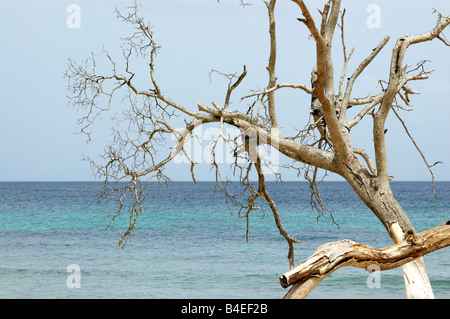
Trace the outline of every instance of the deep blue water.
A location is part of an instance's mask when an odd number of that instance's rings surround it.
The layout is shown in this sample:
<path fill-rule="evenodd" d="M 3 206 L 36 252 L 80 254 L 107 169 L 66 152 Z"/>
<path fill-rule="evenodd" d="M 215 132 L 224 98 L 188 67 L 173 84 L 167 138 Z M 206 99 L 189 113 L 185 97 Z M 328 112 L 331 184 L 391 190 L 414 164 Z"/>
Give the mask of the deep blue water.
<path fill-rule="evenodd" d="M 286 292 L 279 284 L 278 277 L 289 269 L 287 257 L 288 247 L 284 239 L 280 236 L 268 207 L 265 213 L 255 212 L 251 215 L 249 241 L 246 243 L 246 220 L 238 218 L 238 210 L 232 206 L 228 209 L 220 192 L 213 196 L 213 182 L 173 182 L 166 188 L 155 186 L 150 187 L 144 213 L 138 220 L 138 228 L 125 248 L 118 248 L 118 241 L 128 221 L 125 211 L 110 229 L 104 230 L 108 214 L 116 213 L 115 203 L 98 202 L 97 183 L 67 182 L 0 182 L 0 298 L 282 298 Z M 283 224 L 288 233 L 303 242 L 295 245 L 295 263 L 309 257 L 320 244 L 346 238 L 380 248 L 393 245 L 380 222 L 360 201 L 345 182 L 326 182 L 321 184 L 321 191 L 327 208 L 331 210 L 338 227 L 327 214 L 319 218 L 309 205 L 310 195 L 308 185 L 302 182 L 268 183 L 271 195 L 277 202 Z M 404 286 L 400 268 L 380 273 L 380 288 L 369 288 L 366 283 L 369 274 L 365 270 L 347 267 L 339 270 L 328 277 L 310 294 L 309 298 L 405 298 Z M 392 182 L 393 191 L 418 231 L 441 224 L 450 218 L 450 182 L 437 182 L 436 187 L 438 198 L 433 198 L 431 184 L 426 182 Z M 450 249 L 445 248 L 425 256 L 427 270 L 436 298 L 450 298 Z M 67 272 L 67 265 L 79 265 L 81 275 L 80 288 L 67 288 L 66 279 L 73 273 Z"/>

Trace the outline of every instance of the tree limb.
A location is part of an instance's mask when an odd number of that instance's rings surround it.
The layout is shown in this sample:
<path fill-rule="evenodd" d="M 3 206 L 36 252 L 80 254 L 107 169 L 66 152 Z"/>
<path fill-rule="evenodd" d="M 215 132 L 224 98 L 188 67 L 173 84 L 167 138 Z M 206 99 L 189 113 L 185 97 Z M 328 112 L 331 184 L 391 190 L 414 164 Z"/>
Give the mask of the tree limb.
<path fill-rule="evenodd" d="M 241 98 L 241 100 L 251 97 L 260 95 L 264 95 L 272 92 L 281 88 L 289 88 L 300 89 L 304 91 L 309 94 L 312 94 L 312 90 L 307 87 L 304 85 L 299 84 L 281 83 L 282 84 L 278 84 L 273 87 L 269 89 L 267 89 L 261 92 L 258 92 L 247 95 Z"/>
<path fill-rule="evenodd" d="M 339 82 L 339 84 L 338 95 L 339 99 L 343 99 L 343 90 L 342 92 L 343 82 L 347 71 L 349 59 L 350 59 L 354 51 L 353 47 L 348 55 L 347 55 L 346 51 L 346 47 L 344 37 L 344 17 L 346 10 L 344 9 L 341 15 L 341 23 L 339 27 L 340 27 L 341 31 L 341 39 L 343 51 L 344 60 L 344 64 Z"/>
<path fill-rule="evenodd" d="M 362 156 L 366 162 L 370 171 L 371 172 L 373 176 L 377 176 L 377 172 L 376 169 L 373 164 L 370 158 L 367 154 L 363 149 L 354 149 L 354 153 Z"/>
<path fill-rule="evenodd" d="M 377 46 L 372 52 L 358 67 L 354 72 L 347 82 L 347 86 L 345 92 L 342 105 L 343 111 L 348 107 L 349 102 L 353 86 L 356 79 L 363 71 L 373 60 L 383 48 L 389 40 L 389 36 L 386 36 Z"/>
<path fill-rule="evenodd" d="M 313 164 L 313 165 L 332 172 L 336 172 L 336 168 L 333 162 L 334 154 L 328 151 L 295 142 L 289 139 L 282 137 L 279 132 L 267 131 L 262 124 L 259 124 L 249 116 L 236 111 L 223 110 L 215 110 L 207 107 L 201 104 L 198 104 L 198 108 L 202 111 L 219 118 L 223 117 L 227 123 L 236 127 L 244 131 L 252 132 L 259 140 L 274 147 L 280 152 L 291 158 L 306 164 Z"/>
<path fill-rule="evenodd" d="M 316 63 L 317 71 L 317 80 L 314 87 L 313 94 L 319 100 L 323 110 L 323 114 L 328 131 L 331 137 L 336 156 L 345 161 L 353 156 L 349 138 L 349 131 L 344 128 L 340 123 L 335 109 L 334 92 L 333 67 L 331 53 L 331 48 L 332 38 L 339 14 L 340 0 L 334 0 L 331 9 L 324 9 L 324 12 L 331 12 L 328 20 L 325 24 L 324 20 L 328 17 L 322 12 L 322 29 L 325 25 L 325 31 L 320 32 L 316 27 L 315 23 L 303 0 L 293 0 L 300 8 L 305 19 L 298 19 L 305 24 L 309 30 L 316 43 L 316 53 L 317 59 Z"/>
<path fill-rule="evenodd" d="M 379 177 L 386 182 L 388 179 L 388 173 L 386 147 L 385 142 L 384 125 L 389 111 L 398 92 L 407 81 L 405 74 L 405 70 L 402 66 L 405 53 L 407 49 L 410 45 L 432 40 L 438 37 L 443 30 L 450 24 L 450 16 L 443 19 L 439 13 L 439 18 L 436 27 L 431 30 L 431 31 L 416 35 L 402 37 L 398 39 L 393 50 L 390 68 L 389 83 L 379 109 L 375 114 L 374 119 L 374 126 L 373 130 L 375 151 L 376 164 Z"/>
<path fill-rule="evenodd" d="M 275 86 L 277 79 L 275 72 L 276 60 L 277 51 L 276 34 L 276 28 L 274 11 L 276 2 L 276 0 L 272 0 L 269 2 L 265 1 L 268 10 L 269 22 L 270 48 L 269 64 L 267 68 L 269 75 L 269 82 L 267 88 L 269 90 Z M 273 128 L 278 128 L 279 126 L 276 114 L 275 107 L 275 96 L 273 91 L 268 92 L 268 107 L 271 124 Z"/>
<path fill-rule="evenodd" d="M 403 241 L 393 246 L 382 249 L 375 248 L 358 243 L 347 239 L 335 242 L 325 244 L 319 247 L 313 255 L 293 269 L 280 276 L 280 283 L 285 288 L 295 284 L 292 290 L 287 294 L 285 298 L 290 298 L 300 294 L 305 296 L 318 284 L 326 277 L 341 267 L 350 266 L 366 269 L 371 265 L 377 265 L 381 271 L 399 267 L 426 254 L 450 245 L 450 221 L 419 233 L 410 235 Z M 302 285 L 306 283 L 308 292 L 297 292 L 305 289 Z M 314 285 L 311 285 L 311 279 Z"/>
<path fill-rule="evenodd" d="M 275 203 L 272 199 L 267 190 L 265 183 L 265 178 L 261 166 L 261 159 L 259 155 L 257 155 L 257 159 L 255 165 L 257 171 L 258 177 L 258 193 L 260 193 L 268 203 L 272 211 L 275 221 L 276 225 L 279 230 L 280 234 L 285 238 L 288 243 L 289 247 L 288 258 L 290 266 L 294 266 L 294 252 L 293 243 L 300 243 L 300 241 L 295 239 L 286 232 L 281 222 L 280 216 L 277 208 Z"/>
<path fill-rule="evenodd" d="M 381 102 L 384 96 L 384 92 L 376 96 L 371 98 L 372 101 L 362 110 L 355 117 L 355 118 L 348 123 L 348 127 L 351 128 L 358 124 L 362 119 L 366 115 L 377 105 Z"/>

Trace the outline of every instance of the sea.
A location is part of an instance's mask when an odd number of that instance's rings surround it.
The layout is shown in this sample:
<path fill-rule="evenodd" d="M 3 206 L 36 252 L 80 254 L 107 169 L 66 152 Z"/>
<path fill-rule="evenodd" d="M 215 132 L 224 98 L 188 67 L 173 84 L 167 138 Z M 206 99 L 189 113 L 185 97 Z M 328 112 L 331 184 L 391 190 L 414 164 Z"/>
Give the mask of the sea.
<path fill-rule="evenodd" d="M 118 207 L 115 201 L 99 201 L 99 182 L 0 182 L 0 298 L 5 299 L 219 299 L 281 299 L 288 292 L 279 284 L 279 276 L 289 270 L 288 245 L 276 227 L 273 216 L 268 206 L 262 211 L 252 211 L 248 221 L 249 231 L 247 240 L 247 220 L 239 217 L 239 209 L 228 201 L 213 182 L 172 182 L 168 185 L 150 184 L 147 190 L 144 211 L 138 218 L 136 228 L 125 248 L 118 245 L 121 234 L 126 230 L 129 219 L 126 209 L 109 227 L 105 227 Z M 343 239 L 350 239 L 379 249 L 393 245 L 383 226 L 346 183 L 329 181 L 319 185 L 326 210 L 323 215 L 311 208 L 309 184 L 305 182 L 268 182 L 268 191 L 276 202 L 284 228 L 293 237 L 302 242 L 294 245 L 296 264 L 306 259 L 322 244 Z M 344 267 L 331 274 L 314 289 L 307 298 L 320 299 L 406 299 L 403 279 L 400 269 L 371 273 L 364 269 Z M 450 182 L 436 182 L 436 199 L 433 195 L 431 182 L 391 182 L 392 190 L 418 232 L 443 223 L 450 219 Z M 450 298 L 450 249 L 447 247 L 424 256 L 426 268 L 436 298 Z M 238 183 L 231 183 L 230 190 L 240 192 Z"/>

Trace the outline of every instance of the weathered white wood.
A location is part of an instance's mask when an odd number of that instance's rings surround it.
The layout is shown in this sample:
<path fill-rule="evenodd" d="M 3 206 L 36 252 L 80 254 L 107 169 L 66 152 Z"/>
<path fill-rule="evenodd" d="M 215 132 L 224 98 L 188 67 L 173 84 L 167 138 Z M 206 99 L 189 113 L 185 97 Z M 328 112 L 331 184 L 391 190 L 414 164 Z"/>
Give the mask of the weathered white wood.
<path fill-rule="evenodd" d="M 293 285 L 290 291 L 286 294 L 285 298 L 305 298 L 311 290 L 329 275 L 341 267 L 350 266 L 367 269 L 371 265 L 377 265 L 380 270 L 394 269 L 402 265 L 408 298 L 434 298 L 431 288 L 425 284 L 429 281 L 425 271 L 422 256 L 433 251 L 446 247 L 450 245 L 450 221 L 446 223 L 409 236 L 404 240 L 395 245 L 382 249 L 370 247 L 347 239 L 335 242 L 327 243 L 319 247 L 313 255 L 291 270 L 280 276 L 280 283 L 284 288 Z"/>
<path fill-rule="evenodd" d="M 406 264 L 401 267 L 405 283 L 406 294 L 408 299 L 434 299 L 434 295 L 428 276 L 426 272 L 424 263 L 422 258 L 417 259 L 419 260 L 415 260 Z"/>
<path fill-rule="evenodd" d="M 425 265 L 423 261 L 423 257 L 406 264 L 401 267 L 403 278 L 404 278 L 406 294 L 408 299 L 434 299 L 434 294 L 432 290 L 428 276 L 425 269 Z M 391 225 L 391 232 L 393 237 L 396 242 L 401 242 L 404 236 L 403 232 L 400 227 L 396 222 Z"/>

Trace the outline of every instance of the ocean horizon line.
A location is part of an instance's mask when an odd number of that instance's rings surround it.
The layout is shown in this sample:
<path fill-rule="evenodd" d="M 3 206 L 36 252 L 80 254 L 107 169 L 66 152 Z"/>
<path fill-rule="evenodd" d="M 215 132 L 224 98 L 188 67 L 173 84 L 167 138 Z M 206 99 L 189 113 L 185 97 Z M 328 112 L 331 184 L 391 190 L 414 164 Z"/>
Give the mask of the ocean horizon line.
<path fill-rule="evenodd" d="M 18 181 L 9 180 L 1 181 L 0 179 L 0 183 L 104 183 L 104 180 L 16 180 Z M 180 182 L 185 183 L 214 183 L 217 181 L 211 180 L 196 180 L 196 182 L 189 180 L 172 180 L 167 183 L 176 183 Z M 402 183 L 406 182 L 419 183 L 432 183 L 432 181 L 426 180 L 394 180 L 390 183 Z M 284 183 L 288 182 L 293 183 L 310 183 L 305 180 L 284 180 L 282 181 L 264 181 L 267 183 Z M 319 183 L 348 183 L 347 181 L 343 180 L 324 180 Z M 450 182 L 450 180 L 435 180 L 434 183 L 446 183 Z M 155 183 L 162 183 L 164 182 L 150 181 L 144 181 L 142 182 Z M 239 180 L 229 180 L 229 182 L 239 182 Z M 127 183 L 127 181 L 120 181 L 117 183 Z M 259 182 L 256 180 L 250 180 L 250 182 Z M 117 182 L 112 181 L 111 184 L 115 183 Z"/>

